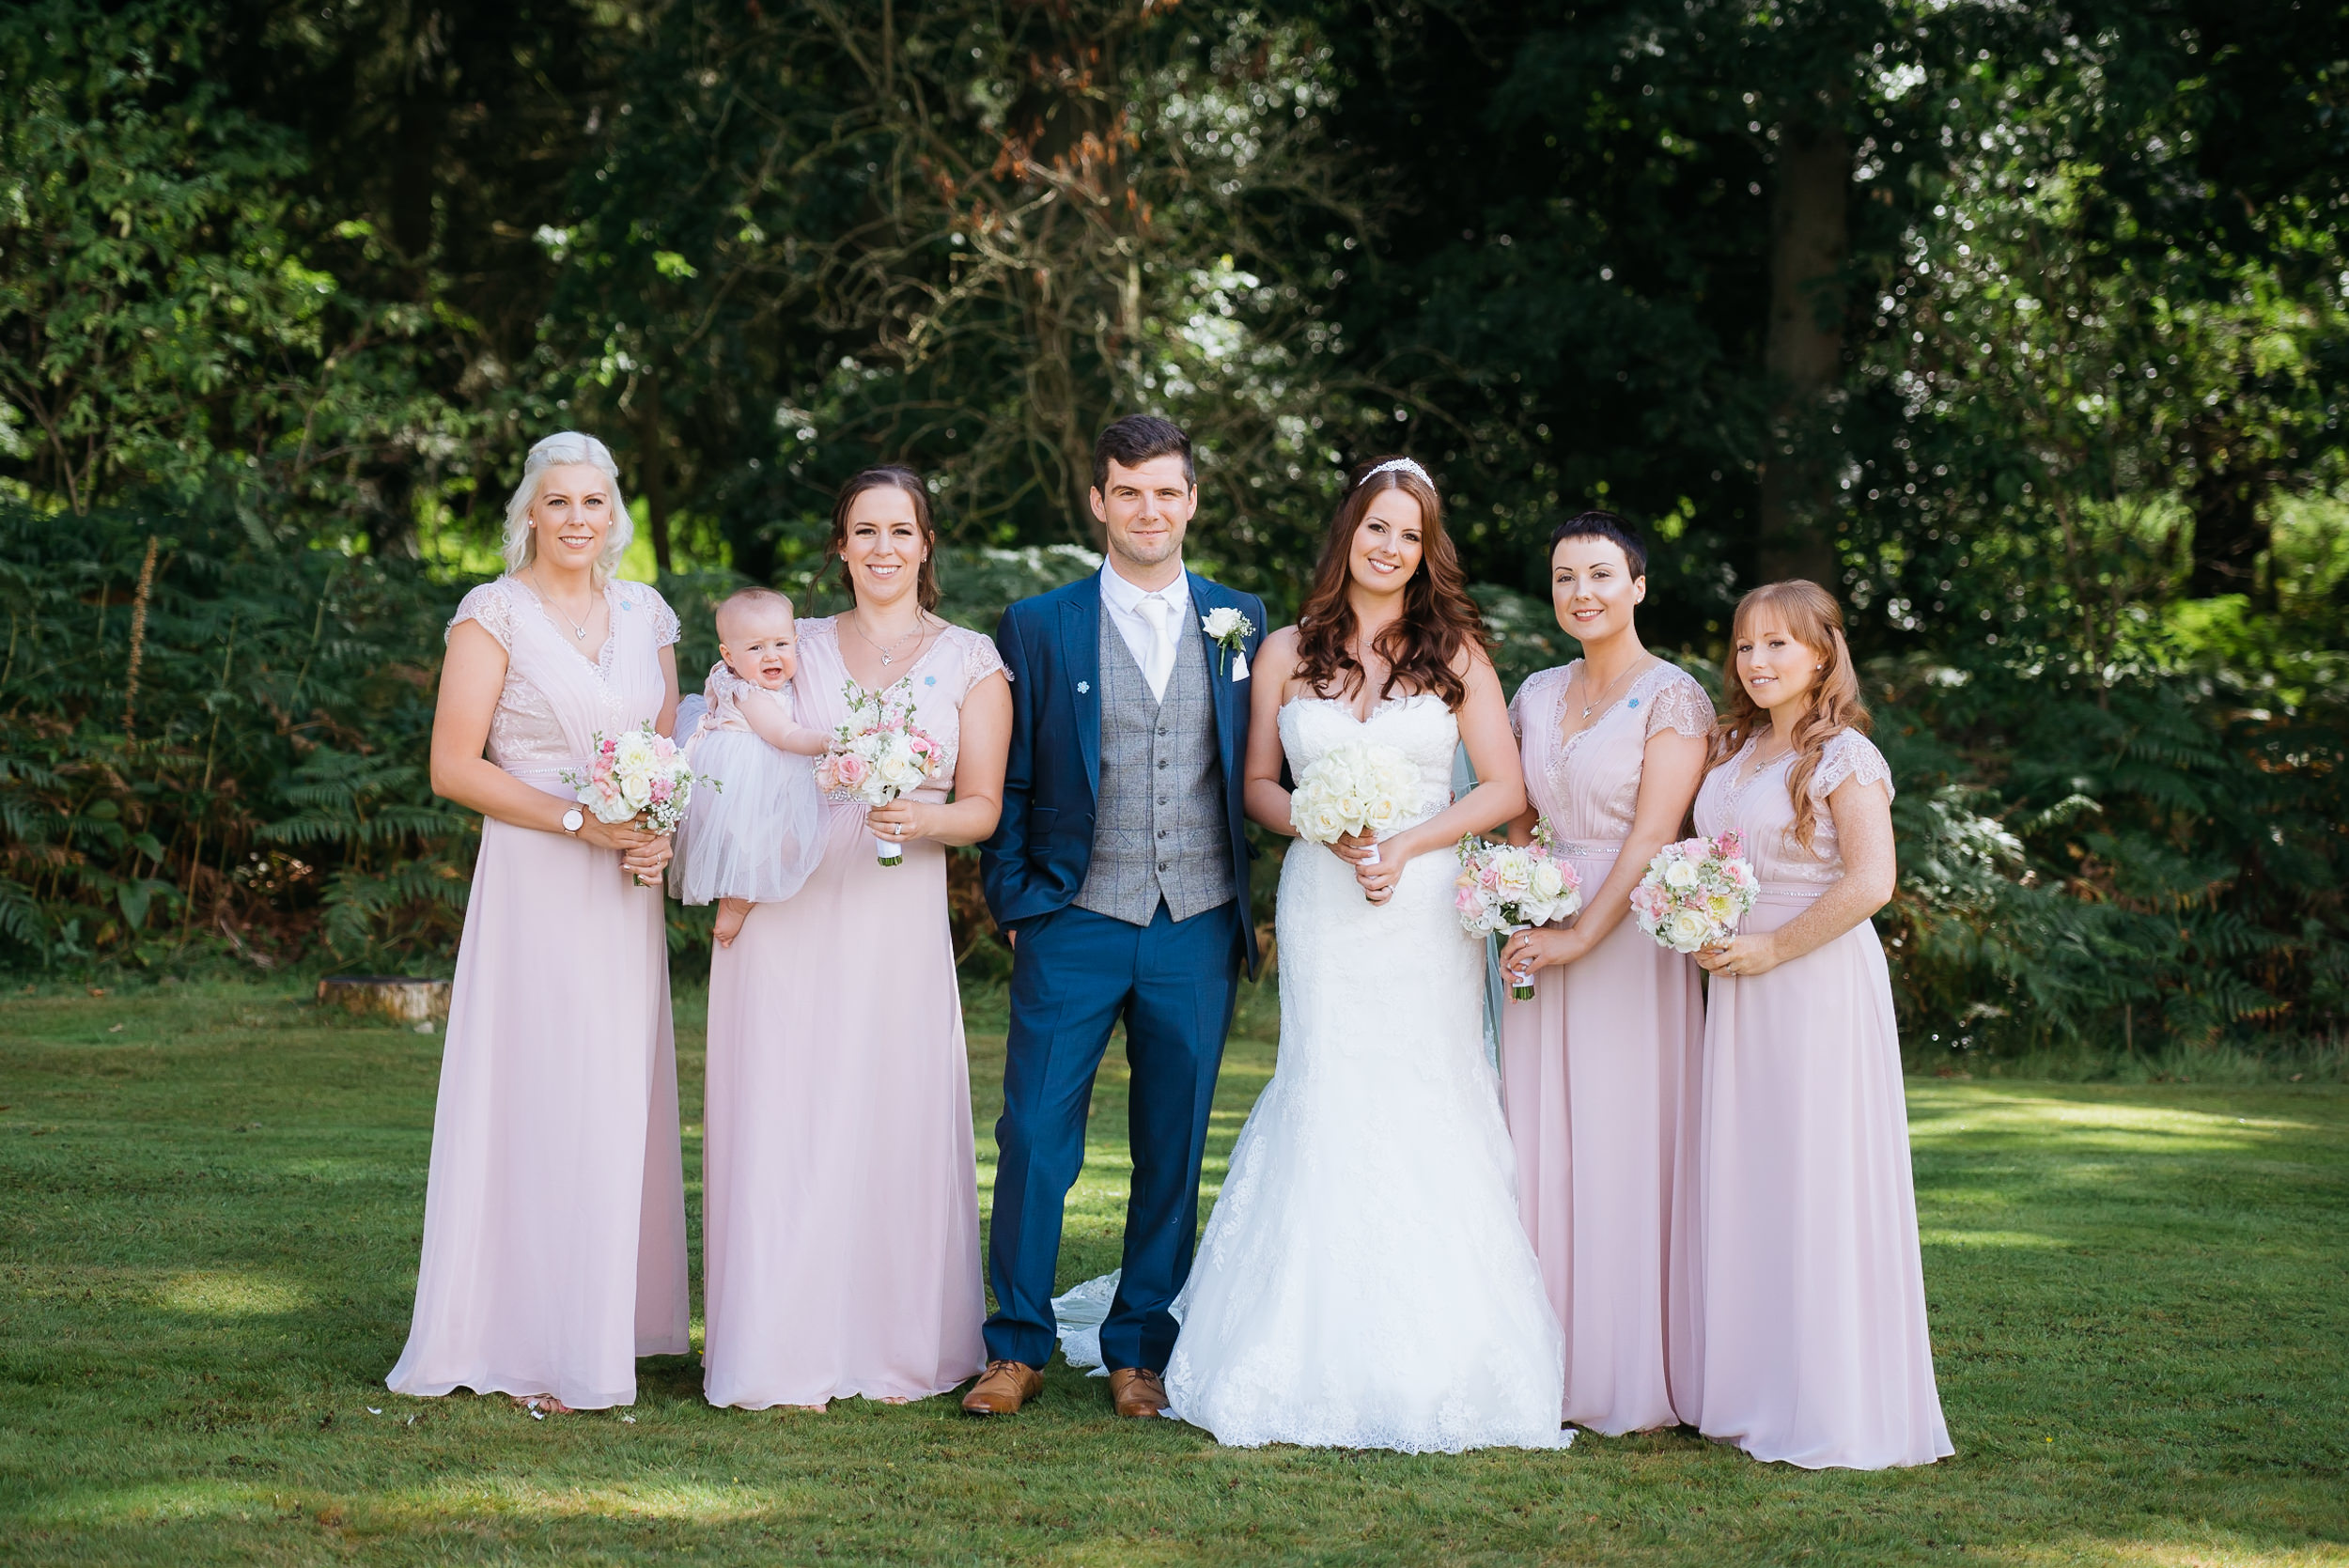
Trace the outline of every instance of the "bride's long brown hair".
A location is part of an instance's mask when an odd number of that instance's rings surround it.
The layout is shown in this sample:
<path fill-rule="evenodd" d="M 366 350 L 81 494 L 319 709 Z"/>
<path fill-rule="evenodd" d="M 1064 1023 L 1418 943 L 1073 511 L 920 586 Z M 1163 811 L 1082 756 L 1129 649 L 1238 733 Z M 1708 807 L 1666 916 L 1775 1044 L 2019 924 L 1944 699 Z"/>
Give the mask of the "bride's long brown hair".
<path fill-rule="evenodd" d="M 1466 700 L 1466 682 L 1454 666 L 1463 647 L 1487 648 L 1490 644 L 1476 605 L 1468 594 L 1455 546 L 1445 531 L 1440 497 L 1416 468 L 1372 472 L 1392 458 L 1380 458 L 1362 464 L 1331 521 L 1311 587 L 1298 618 L 1299 677 L 1315 695 L 1346 697 L 1359 691 L 1367 674 L 1348 646 L 1359 628 L 1349 598 L 1351 545 L 1357 530 L 1375 497 L 1387 490 L 1402 490 L 1421 510 L 1422 561 L 1406 586 L 1403 613 L 1378 633 L 1372 646 L 1390 667 L 1378 697 L 1384 701 L 1400 682 L 1408 692 L 1435 693 L 1455 711 Z"/>
<path fill-rule="evenodd" d="M 1823 666 L 1811 693 L 1810 706 L 1792 731 L 1795 755 L 1787 779 L 1794 815 L 1790 836 L 1807 854 L 1814 851 L 1817 808 L 1808 790 L 1830 737 L 1846 728 L 1865 735 L 1873 725 L 1845 639 L 1843 612 L 1835 597 L 1814 582 L 1797 579 L 1761 585 L 1741 598 L 1735 612 L 1725 701 L 1709 739 L 1708 768 L 1735 757 L 1749 740 L 1771 725 L 1769 715 L 1755 703 L 1735 672 L 1735 645 L 1765 613 L 1776 616 L 1793 639 L 1813 654 Z"/>

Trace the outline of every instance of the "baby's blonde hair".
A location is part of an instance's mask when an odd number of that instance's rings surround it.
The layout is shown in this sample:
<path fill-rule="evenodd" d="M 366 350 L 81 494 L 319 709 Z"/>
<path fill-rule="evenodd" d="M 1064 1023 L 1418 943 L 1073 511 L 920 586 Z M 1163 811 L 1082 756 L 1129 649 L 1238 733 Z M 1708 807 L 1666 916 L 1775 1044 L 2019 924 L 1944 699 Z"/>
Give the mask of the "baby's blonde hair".
<path fill-rule="evenodd" d="M 735 591 L 717 604 L 713 617 L 718 626 L 721 641 L 724 640 L 723 623 L 729 610 L 738 606 L 746 606 L 772 601 L 781 604 L 786 613 L 797 615 L 789 597 L 772 588 L 761 586 L 749 586 Z"/>

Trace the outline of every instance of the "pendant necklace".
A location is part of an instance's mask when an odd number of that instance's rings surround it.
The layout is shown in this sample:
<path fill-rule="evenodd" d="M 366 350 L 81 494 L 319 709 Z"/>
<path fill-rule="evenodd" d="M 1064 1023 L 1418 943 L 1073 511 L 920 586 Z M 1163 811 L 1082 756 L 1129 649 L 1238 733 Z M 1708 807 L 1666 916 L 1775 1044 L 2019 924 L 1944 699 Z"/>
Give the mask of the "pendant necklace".
<path fill-rule="evenodd" d="M 849 617 L 852 629 L 879 654 L 885 669 L 893 664 L 894 652 L 910 638 L 927 635 L 928 629 L 926 622 L 918 623 L 913 630 L 895 639 L 885 646 L 876 642 L 864 632 L 858 617 L 852 613 Z"/>
<path fill-rule="evenodd" d="M 1635 664 L 1622 673 L 1602 691 L 1597 697 L 1585 702 L 1582 706 L 1580 716 L 1582 721 L 1587 722 L 1593 710 L 1600 701 L 1612 692 L 1618 685 L 1639 666 Z M 1587 672 L 1579 675 L 1586 691 L 1589 685 Z"/>
<path fill-rule="evenodd" d="M 576 640 L 583 644 L 587 629 L 584 622 L 573 619 L 564 608 L 543 590 L 543 585 L 533 573 L 534 585 L 537 587 L 542 601 L 553 607 L 573 628 Z M 588 616 L 592 620 L 593 609 L 591 602 Z"/>

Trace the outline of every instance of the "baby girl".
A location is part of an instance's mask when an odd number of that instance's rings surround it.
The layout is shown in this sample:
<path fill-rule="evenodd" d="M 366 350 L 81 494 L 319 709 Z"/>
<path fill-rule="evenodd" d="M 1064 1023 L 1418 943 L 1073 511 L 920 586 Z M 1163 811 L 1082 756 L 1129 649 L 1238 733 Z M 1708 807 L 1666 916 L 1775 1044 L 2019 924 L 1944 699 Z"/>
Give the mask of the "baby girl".
<path fill-rule="evenodd" d="M 720 787 L 694 790 L 676 846 L 677 893 L 687 905 L 719 903 L 715 935 L 720 946 L 731 946 L 754 903 L 782 901 L 798 892 L 821 858 L 821 800 L 810 760 L 827 750 L 829 736 L 795 721 L 790 685 L 797 669 L 795 619 L 789 598 L 770 589 L 754 587 L 735 592 L 716 608 L 722 661 L 711 667 L 704 691 L 708 707 L 686 745 L 695 770 L 717 779 Z"/>

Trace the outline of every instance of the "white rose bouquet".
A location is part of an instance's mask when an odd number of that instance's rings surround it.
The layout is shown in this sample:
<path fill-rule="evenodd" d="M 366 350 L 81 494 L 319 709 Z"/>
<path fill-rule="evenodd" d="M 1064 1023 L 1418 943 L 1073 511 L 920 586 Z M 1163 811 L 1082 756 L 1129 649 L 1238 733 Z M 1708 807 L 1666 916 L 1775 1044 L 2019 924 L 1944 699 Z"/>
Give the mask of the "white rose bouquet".
<path fill-rule="evenodd" d="M 934 778 L 943 766 L 943 746 L 910 722 L 910 700 L 894 688 L 878 694 L 865 692 L 852 681 L 844 688 L 851 718 L 838 729 L 829 751 L 815 764 L 816 782 L 832 800 L 873 807 L 883 806 Z M 886 867 L 902 863 L 903 845 L 875 836 L 876 859 Z"/>
<path fill-rule="evenodd" d="M 1741 838 L 1732 831 L 1711 839 L 1696 837 L 1666 845 L 1653 859 L 1640 884 L 1629 893 L 1629 904 L 1641 929 L 1665 946 L 1684 955 L 1725 943 L 1758 899 L 1759 880 L 1744 855 Z"/>
<path fill-rule="evenodd" d="M 1327 846 L 1350 833 L 1377 836 L 1392 832 L 1417 811 L 1421 783 L 1418 771 L 1401 753 L 1391 747 L 1359 742 L 1336 747 L 1316 758 L 1297 781 L 1291 800 L 1291 821 L 1300 838 Z"/>
<path fill-rule="evenodd" d="M 1472 936 L 1503 934 L 1568 918 L 1579 910 L 1582 901 L 1579 873 L 1571 863 L 1556 856 L 1554 836 L 1546 818 L 1537 820 L 1532 844 L 1523 846 L 1486 842 L 1471 834 L 1462 837 L 1457 853 L 1463 869 L 1455 884 L 1455 904 L 1464 931 Z M 1530 1000 L 1535 994 L 1532 984 L 1512 979 L 1511 995 L 1515 1001 Z"/>
<path fill-rule="evenodd" d="M 718 788 L 716 780 L 704 780 L 692 772 L 683 751 L 669 738 L 656 733 L 648 721 L 637 729 L 608 737 L 599 731 L 593 737 L 591 759 L 584 774 L 568 770 L 560 777 L 575 788 L 575 799 L 601 821 L 610 824 L 635 822 L 662 837 L 673 834 L 683 820 L 694 784 L 704 781 Z M 633 879 L 641 886 L 651 885 L 640 875 Z"/>

